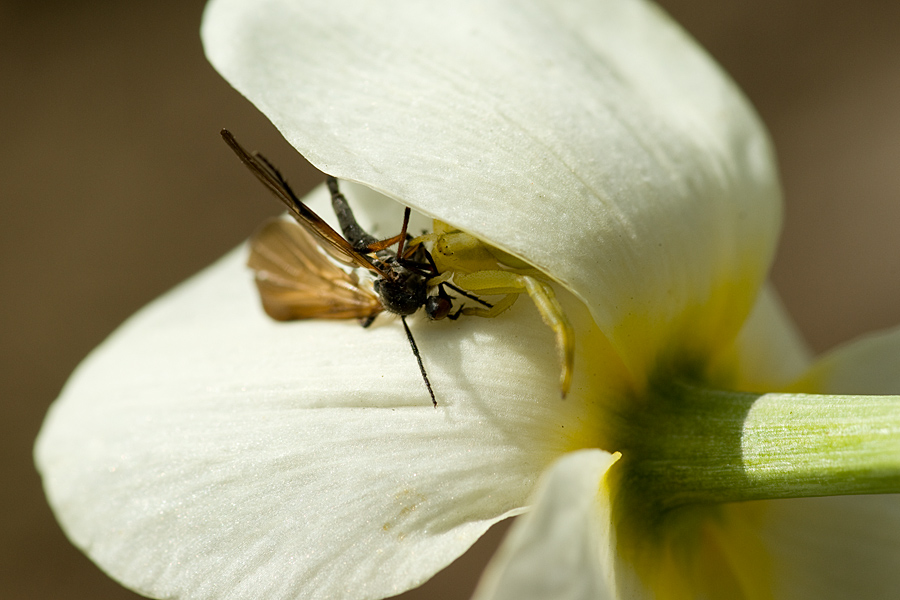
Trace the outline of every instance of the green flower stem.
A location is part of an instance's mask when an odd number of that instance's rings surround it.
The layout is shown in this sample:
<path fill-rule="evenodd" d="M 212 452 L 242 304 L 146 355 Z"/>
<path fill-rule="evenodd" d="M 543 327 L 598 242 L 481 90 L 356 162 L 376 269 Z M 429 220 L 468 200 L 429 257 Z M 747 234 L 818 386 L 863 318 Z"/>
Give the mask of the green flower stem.
<path fill-rule="evenodd" d="M 708 389 L 685 384 L 656 385 L 641 408 L 623 418 L 625 436 L 620 439 L 626 483 L 661 511 L 681 505 L 768 499 L 859 494 L 900 493 L 900 396 L 839 396 L 788 394 L 751 394 Z"/>

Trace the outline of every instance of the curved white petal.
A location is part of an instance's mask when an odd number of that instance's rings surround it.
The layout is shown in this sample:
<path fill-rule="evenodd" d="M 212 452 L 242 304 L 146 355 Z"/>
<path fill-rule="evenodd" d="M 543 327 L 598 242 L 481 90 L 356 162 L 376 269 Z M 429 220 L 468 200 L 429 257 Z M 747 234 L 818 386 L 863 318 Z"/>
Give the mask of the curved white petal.
<path fill-rule="evenodd" d="M 868 600 L 894 600 L 900 589 L 900 538 L 896 535 L 900 528 L 900 495 L 878 496 L 836 497 L 783 500 L 766 502 L 765 518 L 762 535 L 769 548 L 777 598 L 785 600 L 844 600 L 848 598 L 864 598 Z"/>
<path fill-rule="evenodd" d="M 616 590 L 615 563 L 616 550 L 611 508 L 605 475 L 618 456 L 598 450 L 585 450 L 571 453 L 558 460 L 542 478 L 535 491 L 532 510 L 516 521 L 485 572 L 473 600 L 613 600 L 621 597 Z"/>
<path fill-rule="evenodd" d="M 712 374 L 713 380 L 722 380 L 734 389 L 764 393 L 786 389 L 809 369 L 812 359 L 812 354 L 791 318 L 787 313 L 771 283 L 763 287 L 749 316 L 730 350 L 718 359 L 718 368 L 721 372 Z"/>
<path fill-rule="evenodd" d="M 766 134 L 748 103 L 708 57 L 656 7 L 642 0 L 462 0 L 451 2 L 336 0 L 327 3 L 280 0 L 214 0 L 207 5 L 202 32 L 207 55 L 215 67 L 266 114 L 301 153 L 326 172 L 363 183 L 424 212 L 455 225 L 533 263 L 572 290 L 587 305 L 601 329 L 619 349 L 638 379 L 667 353 L 702 357 L 732 341 L 749 310 L 772 256 L 780 218 L 780 194 Z"/>
<path fill-rule="evenodd" d="M 900 394 L 900 328 L 867 335 L 839 347 L 822 356 L 795 387 L 800 390 L 812 393 L 888 395 Z"/>
<path fill-rule="evenodd" d="M 537 476 L 561 453 L 587 444 L 593 409 L 584 392 L 598 387 L 581 353 L 571 395 L 560 401 L 554 337 L 526 299 L 500 318 L 434 322 L 413 318 L 411 324 L 441 406 L 433 409 L 399 322 L 386 317 L 366 331 L 353 322 L 272 322 L 262 312 L 241 249 L 137 314 L 81 365 L 50 412 L 36 446 L 36 458 L 52 507 L 70 538 L 107 572 L 131 588 L 151 596 L 199 599 L 376 598 L 398 593 L 424 581 L 467 549 L 493 522 L 521 511 Z M 589 316 L 576 300 L 565 298 L 579 331 L 590 331 Z M 596 342 L 580 339 L 581 348 L 596 348 Z"/>

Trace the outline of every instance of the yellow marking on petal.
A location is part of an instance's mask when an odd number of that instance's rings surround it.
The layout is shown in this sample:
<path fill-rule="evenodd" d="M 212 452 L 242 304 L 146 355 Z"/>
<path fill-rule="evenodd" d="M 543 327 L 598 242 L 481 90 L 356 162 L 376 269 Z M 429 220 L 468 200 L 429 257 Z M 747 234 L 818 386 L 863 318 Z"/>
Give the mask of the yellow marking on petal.
<path fill-rule="evenodd" d="M 399 509 L 394 519 L 386 522 L 382 526 L 382 531 L 387 532 L 391 531 L 397 523 L 407 520 L 427 498 L 423 494 L 407 489 L 395 494 L 394 499 L 399 505 Z M 397 535 L 399 539 L 405 538 L 405 533 L 402 532 Z"/>
<path fill-rule="evenodd" d="M 767 600 L 772 598 L 772 569 L 771 558 L 758 536 L 758 525 L 761 505 L 739 504 L 722 506 L 722 518 L 720 522 L 707 524 L 705 536 L 711 549 L 717 549 L 728 572 L 732 573 L 737 595 L 722 596 L 722 598 L 745 598 L 749 600 Z"/>
<path fill-rule="evenodd" d="M 619 488 L 614 501 L 617 547 L 620 559 L 631 567 L 658 600 L 693 600 L 697 598 L 712 600 L 770 600 L 774 597 L 771 558 L 758 535 L 759 512 L 765 504 L 744 504 L 689 506 L 660 513 L 641 503 L 640 490 Z M 622 473 L 617 473 L 616 486 L 621 482 Z M 620 465 L 627 467 L 626 461 L 620 461 Z"/>
<path fill-rule="evenodd" d="M 634 401 L 635 387 L 630 377 L 630 373 L 622 361 L 617 351 L 599 329 L 584 304 L 570 294 L 560 294 L 559 299 L 565 313 L 571 318 L 577 341 L 571 393 L 560 407 L 566 410 L 572 409 L 573 420 L 567 422 L 564 429 L 558 430 L 544 442 L 554 456 L 586 448 L 598 448 L 611 452 L 615 452 L 620 424 L 615 416 L 625 414 Z M 582 405 L 576 408 L 576 402 Z"/>
<path fill-rule="evenodd" d="M 686 306 L 675 316 L 661 309 L 650 314 L 631 312 L 614 327 L 609 336 L 614 342 L 632 371 L 634 380 L 648 382 L 651 374 L 661 372 L 674 372 L 706 381 L 713 385 L 721 385 L 733 379 L 735 358 L 726 356 L 752 308 L 760 283 L 757 270 L 749 264 L 743 274 L 735 274 L 717 284 L 709 293 Z M 671 305 L 671 298 L 659 298 L 659 307 Z"/>

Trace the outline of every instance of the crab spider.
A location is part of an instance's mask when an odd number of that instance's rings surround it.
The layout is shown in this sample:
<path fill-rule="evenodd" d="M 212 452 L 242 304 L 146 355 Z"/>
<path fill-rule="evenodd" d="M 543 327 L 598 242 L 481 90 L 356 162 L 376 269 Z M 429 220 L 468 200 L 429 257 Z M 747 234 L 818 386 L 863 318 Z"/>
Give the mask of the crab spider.
<path fill-rule="evenodd" d="M 502 299 L 496 302 L 489 308 L 467 306 L 461 309 L 461 314 L 492 318 L 509 309 L 522 293 L 527 293 L 533 301 L 543 320 L 554 332 L 561 368 L 559 384 L 562 396 L 566 395 L 570 386 L 574 360 L 574 333 L 552 288 L 544 279 L 540 272 L 517 258 L 485 244 L 474 237 L 435 219 L 433 232 L 416 238 L 410 242 L 410 247 L 429 242 L 432 244 L 431 253 L 439 275 L 427 281 L 429 288 L 450 281 L 463 290 L 481 295 L 505 295 Z"/>

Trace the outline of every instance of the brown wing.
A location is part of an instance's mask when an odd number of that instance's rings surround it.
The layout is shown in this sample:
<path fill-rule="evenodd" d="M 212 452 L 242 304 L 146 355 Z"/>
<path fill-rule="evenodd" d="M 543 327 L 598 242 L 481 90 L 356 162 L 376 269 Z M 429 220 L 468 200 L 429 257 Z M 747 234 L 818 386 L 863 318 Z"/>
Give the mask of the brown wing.
<path fill-rule="evenodd" d="M 308 232 L 314 235 L 317 240 L 332 257 L 348 266 L 366 268 L 383 277 L 392 276 L 371 263 L 368 258 L 354 250 L 351 244 L 339 234 L 314 212 L 298 199 L 278 170 L 262 156 L 257 153 L 250 153 L 240 145 L 229 131 L 222 129 L 221 134 L 227 144 L 258 179 L 283 202 L 294 217 Z"/>
<path fill-rule="evenodd" d="M 373 317 L 384 309 L 375 292 L 359 286 L 357 275 L 345 271 L 330 261 L 320 250 L 315 238 L 304 228 L 295 223 L 279 219 L 272 219 L 265 222 L 251 238 L 248 266 L 255 271 L 256 282 L 266 314 L 277 320 L 287 320 L 311 318 L 330 318 L 337 319 Z"/>

